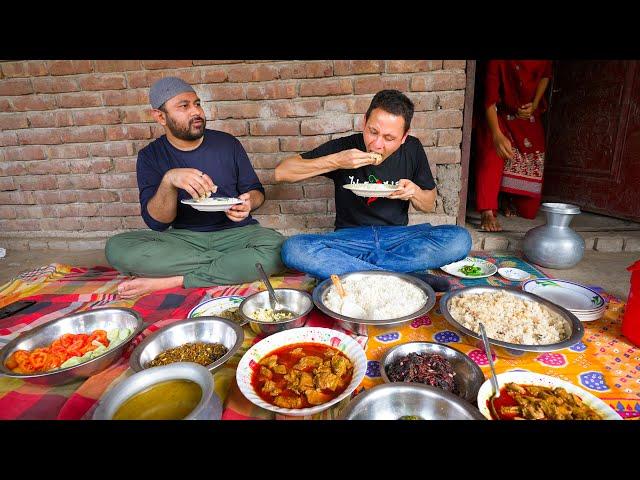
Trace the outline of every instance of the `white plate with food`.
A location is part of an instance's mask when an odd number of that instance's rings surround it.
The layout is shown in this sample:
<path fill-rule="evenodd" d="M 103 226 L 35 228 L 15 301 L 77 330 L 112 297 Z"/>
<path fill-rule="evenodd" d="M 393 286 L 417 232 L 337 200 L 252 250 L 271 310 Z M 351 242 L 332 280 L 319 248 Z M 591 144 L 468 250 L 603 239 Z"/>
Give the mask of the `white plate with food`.
<path fill-rule="evenodd" d="M 239 313 L 239 307 L 245 297 L 239 296 L 224 296 L 210 299 L 202 302 L 193 308 L 188 314 L 188 318 L 193 318 L 205 316 L 214 316 L 229 319 L 241 325 L 243 325 L 247 323 Z"/>
<path fill-rule="evenodd" d="M 571 383 L 551 376 L 525 371 L 512 371 L 499 374 L 496 376 L 500 390 L 500 396 L 494 400 L 494 405 L 500 419 L 505 420 L 523 419 L 532 420 L 538 419 L 543 420 L 622 420 L 619 414 L 603 401 L 585 390 Z M 488 419 L 495 419 L 491 413 L 488 401 L 493 396 L 494 390 L 490 378 L 481 385 L 477 398 L 478 409 Z M 516 397 L 520 397 L 521 407 L 516 401 Z"/>
<path fill-rule="evenodd" d="M 594 291 L 582 285 L 569 281 L 550 278 L 537 278 L 524 283 L 522 289 L 527 292 L 537 295 L 573 312 L 577 312 L 585 314 L 601 310 L 605 306 L 605 302 L 604 298 Z"/>
<path fill-rule="evenodd" d="M 471 257 L 464 258 L 465 259 L 442 266 L 441 269 L 445 272 L 460 278 L 469 279 L 484 278 L 495 274 L 498 270 L 495 264 L 479 258 Z"/>
<path fill-rule="evenodd" d="M 313 327 L 302 327 L 283 331 L 268 336 L 251 347 L 241 358 L 236 371 L 237 385 L 244 396 L 257 406 L 283 415 L 298 416 L 306 416 L 316 414 L 345 399 L 356 389 L 363 379 L 367 368 L 367 360 L 364 350 L 353 338 L 336 330 Z"/>
<path fill-rule="evenodd" d="M 399 189 L 397 185 L 386 183 L 373 183 L 365 182 L 363 183 L 352 183 L 343 185 L 343 188 L 352 191 L 355 195 L 363 197 L 377 197 L 382 198 L 390 196 L 391 194 Z"/>
<path fill-rule="evenodd" d="M 504 278 L 511 281 L 522 281 L 528 279 L 531 275 L 527 272 L 523 270 L 517 268 L 507 267 L 497 269 L 498 273 Z"/>
<path fill-rule="evenodd" d="M 230 209 L 234 205 L 242 203 L 244 202 L 238 198 L 220 197 L 214 197 L 210 198 L 206 198 L 201 200 L 187 199 L 181 200 L 181 203 L 188 205 L 200 211 L 211 212 L 225 211 Z"/>

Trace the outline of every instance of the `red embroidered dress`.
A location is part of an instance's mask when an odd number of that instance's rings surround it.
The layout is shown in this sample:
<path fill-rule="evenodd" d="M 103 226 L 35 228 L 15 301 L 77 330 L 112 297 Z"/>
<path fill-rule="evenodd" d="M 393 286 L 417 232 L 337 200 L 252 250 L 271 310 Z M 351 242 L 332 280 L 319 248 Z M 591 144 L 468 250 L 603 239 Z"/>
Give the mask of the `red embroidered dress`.
<path fill-rule="evenodd" d="M 527 197 L 530 208 L 525 208 L 529 212 L 521 212 L 527 217 L 535 216 L 540 199 L 542 189 L 545 149 L 544 129 L 539 117 L 547 108 L 545 97 L 542 97 L 537 108 L 529 119 L 521 119 L 516 116 L 518 108 L 533 101 L 538 84 L 542 78 L 551 78 L 551 60 L 493 60 L 488 62 L 485 86 L 484 109 L 496 104 L 499 125 L 502 132 L 511 142 L 515 157 L 511 160 L 503 160 L 498 156 L 484 111 L 478 124 L 477 137 L 478 172 L 477 181 L 477 210 L 497 210 L 497 199 L 499 191 Z"/>

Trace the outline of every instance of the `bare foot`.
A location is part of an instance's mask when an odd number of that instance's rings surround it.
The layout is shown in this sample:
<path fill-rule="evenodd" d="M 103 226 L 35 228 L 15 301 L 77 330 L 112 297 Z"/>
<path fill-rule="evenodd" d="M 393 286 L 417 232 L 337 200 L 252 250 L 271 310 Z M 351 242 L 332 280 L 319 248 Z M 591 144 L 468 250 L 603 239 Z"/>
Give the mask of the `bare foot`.
<path fill-rule="evenodd" d="M 131 280 L 127 280 L 118 285 L 117 293 L 122 298 L 126 299 L 135 297 L 161 290 L 182 286 L 183 282 L 183 276 L 177 276 L 173 277 L 153 278 L 135 278 Z"/>
<path fill-rule="evenodd" d="M 511 198 L 506 198 L 502 203 L 502 210 L 505 217 L 512 217 L 517 216 L 517 210 L 514 206 Z"/>
<path fill-rule="evenodd" d="M 487 231 L 501 231 L 502 229 L 497 219 L 493 214 L 492 210 L 482 211 L 481 224 L 480 229 Z"/>

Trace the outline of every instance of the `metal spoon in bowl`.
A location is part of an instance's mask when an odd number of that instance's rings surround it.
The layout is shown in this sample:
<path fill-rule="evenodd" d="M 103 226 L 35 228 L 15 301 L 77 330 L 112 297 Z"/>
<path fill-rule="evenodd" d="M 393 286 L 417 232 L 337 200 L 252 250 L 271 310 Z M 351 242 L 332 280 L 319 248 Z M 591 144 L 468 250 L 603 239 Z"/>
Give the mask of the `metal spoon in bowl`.
<path fill-rule="evenodd" d="M 492 374 L 490 378 L 494 390 L 494 394 L 489 398 L 489 404 L 492 414 L 496 419 L 500 418 L 498 414 L 497 410 L 494 404 L 494 400 L 500 396 L 500 391 L 498 383 L 496 376 L 494 365 L 488 340 L 484 326 L 481 322 L 479 325 L 480 331 L 485 351 L 490 367 Z"/>
<path fill-rule="evenodd" d="M 278 300 L 274 290 L 260 262 L 255 264 L 255 265 L 258 272 L 262 281 L 268 290 L 271 306 L 274 316 L 279 314 L 288 315 L 284 319 L 289 319 L 298 316 L 298 314 L 287 309 L 282 307 Z"/>
<path fill-rule="evenodd" d="M 338 294 L 342 300 L 341 310 L 340 313 L 345 316 L 358 319 L 365 319 L 366 313 L 362 307 L 353 301 L 351 297 L 346 292 L 338 276 L 334 274 L 330 276 Z"/>

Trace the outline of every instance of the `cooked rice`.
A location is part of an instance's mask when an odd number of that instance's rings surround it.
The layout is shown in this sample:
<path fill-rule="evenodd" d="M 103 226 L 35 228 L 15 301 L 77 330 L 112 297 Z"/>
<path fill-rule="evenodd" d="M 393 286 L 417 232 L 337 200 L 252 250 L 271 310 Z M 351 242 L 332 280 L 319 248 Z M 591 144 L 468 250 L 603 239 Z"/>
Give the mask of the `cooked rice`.
<path fill-rule="evenodd" d="M 501 291 L 494 293 L 485 293 L 456 296 L 450 301 L 449 310 L 453 318 L 465 327 L 480 335 L 479 323 L 483 323 L 488 337 L 498 340 L 521 345 L 545 345 L 557 343 L 566 339 L 570 335 L 565 329 L 565 322 L 559 314 L 540 304 L 520 298 L 507 292 Z"/>
<path fill-rule="evenodd" d="M 352 301 L 366 311 L 362 319 L 371 320 L 395 319 L 412 314 L 424 306 L 427 300 L 426 296 L 421 289 L 402 279 L 385 275 L 365 275 L 357 277 L 349 277 L 342 281 L 343 288 Z M 340 313 L 342 305 L 342 299 L 336 290 L 335 286 L 331 285 L 324 297 L 324 304 L 332 311 Z"/>

